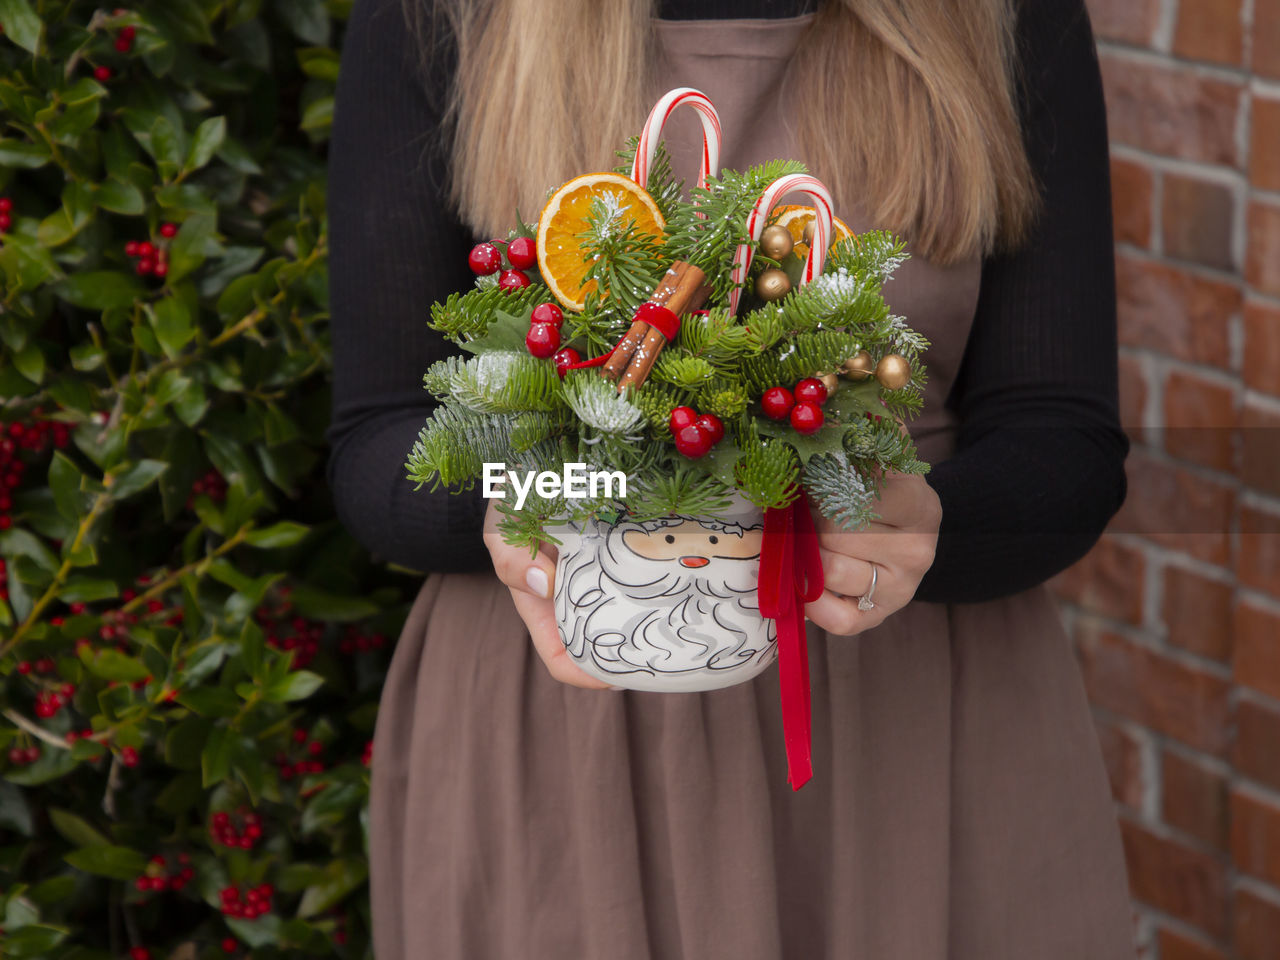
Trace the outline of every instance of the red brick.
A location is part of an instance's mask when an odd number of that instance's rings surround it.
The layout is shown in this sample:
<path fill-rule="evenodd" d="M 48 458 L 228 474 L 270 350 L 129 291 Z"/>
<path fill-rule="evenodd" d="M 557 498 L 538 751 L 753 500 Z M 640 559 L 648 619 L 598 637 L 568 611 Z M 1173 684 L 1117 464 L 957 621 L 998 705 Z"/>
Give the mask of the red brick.
<path fill-rule="evenodd" d="M 1122 817 L 1121 826 L 1132 894 L 1135 898 L 1216 936 L 1222 936 L 1226 930 L 1227 894 L 1224 866 L 1219 859 L 1171 839 L 1163 838 Z"/>
<path fill-rule="evenodd" d="M 1234 197 L 1231 188 L 1226 184 L 1173 174 L 1164 174 L 1162 214 L 1164 249 L 1168 256 L 1226 270 L 1235 268 L 1232 252 L 1232 237 L 1234 230 Z"/>
<path fill-rule="evenodd" d="M 1162 762 L 1162 820 L 1212 848 L 1225 849 L 1227 836 L 1227 782 L 1223 776 L 1178 754 L 1165 750 Z"/>
<path fill-rule="evenodd" d="M 1252 66 L 1255 73 L 1267 77 L 1280 79 L 1280 0 L 1257 0 L 1254 15 L 1254 24 L 1252 34 Z"/>
<path fill-rule="evenodd" d="M 1260 405 L 1251 403 L 1246 405 L 1242 413 L 1240 435 L 1240 474 L 1242 482 L 1250 489 L 1275 497 L 1280 497 L 1280 415 Z"/>
<path fill-rule="evenodd" d="M 1250 300 L 1244 308 L 1244 341 L 1243 376 L 1245 384 L 1253 389 L 1280 396 L 1280 309 Z"/>
<path fill-rule="evenodd" d="M 1145 164 L 1114 157 L 1111 160 L 1111 173 L 1114 231 L 1116 241 L 1136 245 L 1148 250 L 1151 246 L 1153 205 L 1153 174 Z"/>
<path fill-rule="evenodd" d="M 1177 56 L 1236 66 L 1241 65 L 1244 51 L 1241 0 L 1180 0 L 1173 49 Z"/>
<path fill-rule="evenodd" d="M 1233 588 L 1231 584 L 1207 578 L 1191 571 L 1174 566 L 1165 568 L 1164 581 L 1162 619 L 1168 629 L 1168 642 L 1198 655 L 1224 662 L 1231 657 L 1233 616 Z"/>
<path fill-rule="evenodd" d="M 1236 568 L 1241 584 L 1270 594 L 1280 599 L 1280 514 L 1264 511 L 1250 507 L 1242 507 L 1240 513 L 1239 553 Z"/>
<path fill-rule="evenodd" d="M 1141 808 L 1147 786 L 1142 758 L 1143 745 L 1137 738 L 1123 727 L 1099 717 L 1095 717 L 1095 725 L 1114 798 L 1120 803 L 1135 809 Z"/>
<path fill-rule="evenodd" d="M 1251 115 L 1251 146 L 1249 170 L 1250 180 L 1255 189 L 1280 190 L 1280 99 L 1255 95 L 1252 100 Z"/>
<path fill-rule="evenodd" d="M 1051 589 L 1060 597 L 1080 605 L 1095 613 L 1134 624 L 1141 624 L 1143 616 L 1143 586 L 1145 561 L 1142 553 L 1112 538 L 1103 537 L 1085 557 L 1051 581 Z"/>
<path fill-rule="evenodd" d="M 1090 700 L 1095 704 L 1203 751 L 1221 755 L 1228 749 L 1230 731 L 1229 683 L 1213 674 L 1177 661 L 1113 633 L 1096 630 L 1082 625 L 1077 637 L 1077 647 Z"/>
<path fill-rule="evenodd" d="M 1280 807 L 1258 797 L 1236 790 L 1231 795 L 1231 816 L 1230 836 L 1232 860 L 1238 870 L 1272 884 L 1280 884 Z"/>
<path fill-rule="evenodd" d="M 1280 616 L 1249 603 L 1242 603 L 1236 608 L 1235 627 L 1235 647 L 1233 661 L 1233 674 L 1236 681 L 1273 698 L 1280 699 Z"/>
<path fill-rule="evenodd" d="M 1164 390 L 1164 428 L 1165 449 L 1172 455 L 1223 472 L 1233 472 L 1236 458 L 1236 425 L 1238 421 L 1236 390 L 1234 386 L 1183 371 L 1174 371 L 1166 380 Z"/>
<path fill-rule="evenodd" d="M 1128 488 L 1125 503 L 1107 528 L 1109 532 L 1135 533 L 1163 546 L 1184 552 L 1212 564 L 1226 565 L 1230 552 L 1230 531 L 1236 496 L 1231 485 L 1210 479 L 1184 467 L 1158 460 L 1140 450 L 1131 452 L 1126 462 Z"/>
<path fill-rule="evenodd" d="M 1159 0 L 1088 0 L 1087 6 L 1097 38 L 1139 45 L 1149 45 L 1156 28 L 1159 17 Z"/>
<path fill-rule="evenodd" d="M 1211 945 L 1200 940 L 1194 940 L 1186 936 L 1167 929 L 1160 929 L 1157 934 L 1158 954 L 1160 960 L 1227 960 L 1226 955 Z"/>
<path fill-rule="evenodd" d="M 1122 353 L 1119 357 L 1119 397 L 1121 425 L 1136 442 L 1141 436 L 1142 427 L 1144 423 L 1148 389 L 1147 379 L 1141 361 L 1134 354 Z"/>
<path fill-rule="evenodd" d="M 1237 707 L 1237 729 L 1232 762 L 1240 773 L 1274 790 L 1280 790 L 1280 709 L 1274 709 L 1242 698 Z"/>
<path fill-rule="evenodd" d="M 1241 84 L 1197 75 L 1183 68 L 1134 60 L 1126 57 L 1102 55 L 1101 62 L 1107 105 L 1108 123 L 1112 141 L 1164 155 L 1187 160 L 1236 166 L 1241 163 L 1235 132 L 1240 106 Z"/>
<path fill-rule="evenodd" d="M 1248 253 L 1245 266 L 1245 277 L 1250 286 L 1263 293 L 1273 296 L 1280 296 L 1280 204 L 1268 204 L 1255 201 L 1250 204 L 1248 219 Z"/>
<path fill-rule="evenodd" d="M 1150 349 L 1177 359 L 1227 369 L 1230 363 L 1229 328 L 1231 317 L 1240 310 L 1243 295 L 1237 285 L 1204 278 L 1155 261 L 1122 255 L 1116 257 L 1119 301 L 1119 338 L 1122 345 Z"/>
<path fill-rule="evenodd" d="M 1233 915 L 1234 919 L 1234 944 L 1239 960 L 1276 960 L 1280 955 L 1280 899 L 1266 900 L 1250 890 L 1240 889 L 1236 891 Z"/>

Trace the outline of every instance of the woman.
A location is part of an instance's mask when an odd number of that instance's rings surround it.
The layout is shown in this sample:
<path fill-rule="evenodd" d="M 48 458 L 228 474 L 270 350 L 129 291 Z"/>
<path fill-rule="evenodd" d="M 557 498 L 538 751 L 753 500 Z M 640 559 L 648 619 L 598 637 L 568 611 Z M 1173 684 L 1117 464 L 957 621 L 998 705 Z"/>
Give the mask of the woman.
<path fill-rule="evenodd" d="M 848 0 L 821 4 L 791 0 L 542 0 L 458 0 L 435 11 L 421 0 L 358 0 L 343 53 L 330 166 L 335 401 L 330 476 L 342 520 L 379 557 L 430 572 L 401 636 L 379 714 L 371 818 L 375 945 L 378 958 L 874 958 L 878 960 L 1117 960 L 1133 956 L 1119 836 L 1080 679 L 1044 581 L 1084 554 L 1123 500 L 1126 440 L 1117 423 L 1114 289 L 1105 118 L 1096 56 L 1083 0 Z M 471 283 L 465 253 L 573 174 L 603 167 L 661 90 L 697 86 L 718 104 L 726 133 L 723 164 L 737 169 L 775 156 L 800 158 L 833 189 L 838 213 L 858 230 L 880 225 L 903 233 L 914 256 L 885 291 L 892 307 L 933 340 L 926 411 L 911 427 L 932 473 L 890 479 L 876 528 L 851 535 L 822 530 L 827 592 L 808 608 L 815 778 L 797 794 L 787 786 L 776 671 L 723 691 L 678 696 L 602 690 L 563 658 L 551 610 L 553 556 L 510 550 L 493 534 L 479 497 L 411 490 L 402 464 L 429 408 L 420 375 L 446 348 L 425 325 L 427 304 Z M 674 117 L 669 129 L 678 173 L 693 177 L 693 119 Z"/>

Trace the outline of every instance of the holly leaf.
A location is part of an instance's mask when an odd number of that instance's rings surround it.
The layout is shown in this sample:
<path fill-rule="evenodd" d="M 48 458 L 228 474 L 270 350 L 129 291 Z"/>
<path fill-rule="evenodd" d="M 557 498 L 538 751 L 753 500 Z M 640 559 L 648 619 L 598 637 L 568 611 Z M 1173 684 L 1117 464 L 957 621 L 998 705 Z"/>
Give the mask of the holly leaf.
<path fill-rule="evenodd" d="M 531 310 L 519 316 L 515 316 L 500 310 L 494 311 L 494 318 L 483 335 L 460 344 L 462 349 L 473 354 L 479 354 L 495 351 L 528 351 L 524 340 L 529 330 Z"/>
<path fill-rule="evenodd" d="M 34 55 L 39 52 L 43 24 L 27 0 L 0 0 L 0 23 L 4 28 L 5 35 L 15 43 Z"/>

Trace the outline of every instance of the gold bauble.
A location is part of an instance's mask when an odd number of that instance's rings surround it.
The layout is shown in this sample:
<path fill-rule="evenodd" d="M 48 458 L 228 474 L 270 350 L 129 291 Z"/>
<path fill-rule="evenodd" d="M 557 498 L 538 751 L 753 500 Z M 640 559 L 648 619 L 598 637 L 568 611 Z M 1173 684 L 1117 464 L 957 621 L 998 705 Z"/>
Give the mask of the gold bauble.
<path fill-rule="evenodd" d="M 808 245 L 811 245 L 813 236 L 815 222 L 813 219 L 809 219 L 803 229 L 802 236 L 803 242 Z"/>
<path fill-rule="evenodd" d="M 792 252 L 794 244 L 790 231 L 784 227 L 776 224 L 765 228 L 761 236 L 760 243 L 760 250 L 771 259 L 780 261 Z"/>
<path fill-rule="evenodd" d="M 902 388 L 911 380 L 911 370 L 908 361 L 902 356 L 895 354 L 886 354 L 879 362 L 875 371 L 876 378 L 883 387 L 890 390 L 896 390 Z"/>
<path fill-rule="evenodd" d="M 828 396 L 833 395 L 839 386 L 839 379 L 835 373 L 821 372 L 815 375 L 822 383 L 827 392 Z"/>
<path fill-rule="evenodd" d="M 839 372 L 852 379 L 864 380 L 873 374 L 875 366 L 869 353 L 864 350 L 851 357 L 841 365 Z"/>
<path fill-rule="evenodd" d="M 783 270 L 776 268 L 768 268 L 761 273 L 755 284 L 755 293 L 760 299 L 770 302 L 778 300 L 787 295 L 791 289 L 791 283 L 789 278 Z"/>

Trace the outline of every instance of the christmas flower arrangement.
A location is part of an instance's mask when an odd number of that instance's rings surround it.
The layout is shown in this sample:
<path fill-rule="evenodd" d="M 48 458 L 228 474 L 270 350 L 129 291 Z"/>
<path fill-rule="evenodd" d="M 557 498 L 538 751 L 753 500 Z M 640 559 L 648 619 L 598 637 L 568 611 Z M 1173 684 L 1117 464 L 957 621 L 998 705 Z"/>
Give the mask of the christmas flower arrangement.
<path fill-rule="evenodd" d="M 719 121 L 704 94 L 681 87 L 659 101 L 641 135 L 628 143 L 617 171 L 579 176 L 552 192 L 535 226 L 521 222 L 505 239 L 479 244 L 469 254 L 477 285 L 432 306 L 430 325 L 463 350 L 426 370 L 424 385 L 439 401 L 407 459 L 409 480 L 461 490 L 492 479 L 486 465 L 501 464 L 516 487 L 497 502 L 505 541 L 535 550 L 542 541 L 561 544 L 556 597 L 563 639 L 584 670 L 635 689 L 704 689 L 747 678 L 773 660 L 776 632 L 803 633 L 802 604 L 821 583 L 808 505 L 849 531 L 871 520 L 884 471 L 926 472 L 902 423 L 921 408 L 926 340 L 888 309 L 881 290 L 905 257 L 903 243 L 885 231 L 854 234 L 832 214 L 830 194 L 798 161 L 776 160 L 743 171 L 717 170 Z M 678 576 L 613 574 L 613 547 L 566 560 L 566 547 L 591 534 L 624 538 L 627 557 L 674 564 L 671 569 L 704 586 L 713 559 L 734 568 L 706 590 L 709 596 L 736 595 L 735 616 L 689 604 Z M 700 179 L 687 200 L 659 139 L 666 117 L 681 104 L 698 109 L 705 135 Z M 519 476 L 560 475 L 570 463 L 592 476 L 625 475 L 623 484 L 519 486 Z M 609 602 L 600 577 L 617 576 L 628 594 Z M 626 623 L 591 629 L 599 610 Z M 783 196 L 799 193 L 811 205 L 778 205 Z"/>

